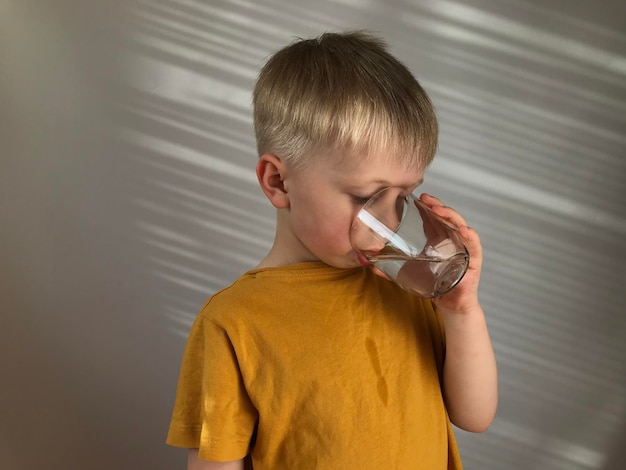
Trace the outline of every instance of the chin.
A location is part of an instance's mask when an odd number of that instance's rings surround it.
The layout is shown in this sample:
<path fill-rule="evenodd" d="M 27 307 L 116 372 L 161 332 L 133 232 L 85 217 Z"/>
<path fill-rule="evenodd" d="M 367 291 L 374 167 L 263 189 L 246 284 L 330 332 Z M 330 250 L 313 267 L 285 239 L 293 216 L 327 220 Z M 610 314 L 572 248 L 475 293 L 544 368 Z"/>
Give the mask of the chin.
<path fill-rule="evenodd" d="M 318 260 L 332 267 L 340 269 L 345 269 L 357 267 L 362 266 L 358 261 L 354 255 L 352 256 L 345 256 L 323 259 Z"/>
<path fill-rule="evenodd" d="M 350 254 L 344 257 L 342 265 L 337 267 L 349 268 L 362 267 L 366 267 L 371 266 L 371 263 L 361 254 L 357 252 L 351 252 Z"/>

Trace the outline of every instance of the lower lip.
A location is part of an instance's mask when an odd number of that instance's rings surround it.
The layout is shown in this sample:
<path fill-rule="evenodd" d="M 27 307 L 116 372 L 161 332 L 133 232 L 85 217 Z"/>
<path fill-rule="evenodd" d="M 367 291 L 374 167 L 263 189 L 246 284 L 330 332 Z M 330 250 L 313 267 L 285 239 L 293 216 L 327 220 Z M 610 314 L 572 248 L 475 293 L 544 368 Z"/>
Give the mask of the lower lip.
<path fill-rule="evenodd" d="M 356 254 L 357 261 L 363 266 L 367 267 L 372 266 L 372 263 L 361 253 L 357 251 Z"/>

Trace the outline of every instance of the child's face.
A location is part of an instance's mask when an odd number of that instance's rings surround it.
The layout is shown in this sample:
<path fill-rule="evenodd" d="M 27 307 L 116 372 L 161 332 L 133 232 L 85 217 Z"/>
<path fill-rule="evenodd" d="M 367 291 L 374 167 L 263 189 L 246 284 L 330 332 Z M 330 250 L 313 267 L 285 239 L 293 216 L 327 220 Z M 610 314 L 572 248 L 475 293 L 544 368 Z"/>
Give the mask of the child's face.
<path fill-rule="evenodd" d="M 350 243 L 350 230 L 356 214 L 366 200 L 379 190 L 390 186 L 402 188 L 404 195 L 413 192 L 422 181 L 424 170 L 419 166 L 408 168 L 406 164 L 396 162 L 384 155 L 361 159 L 356 156 L 341 158 L 323 155 L 315 158 L 303 168 L 292 169 L 284 181 L 289 196 L 288 223 L 286 228 L 289 238 L 293 241 L 289 245 L 291 259 L 297 261 L 320 260 L 332 266 L 343 268 L 359 266 L 360 262 Z"/>

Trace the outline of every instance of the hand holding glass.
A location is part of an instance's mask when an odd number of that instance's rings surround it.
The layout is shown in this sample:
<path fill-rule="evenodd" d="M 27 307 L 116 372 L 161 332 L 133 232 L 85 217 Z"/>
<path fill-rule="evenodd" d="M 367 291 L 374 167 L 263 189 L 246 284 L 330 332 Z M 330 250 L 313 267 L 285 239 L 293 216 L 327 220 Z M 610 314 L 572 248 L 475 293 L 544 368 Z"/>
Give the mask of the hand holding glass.
<path fill-rule="evenodd" d="M 413 195 L 401 196 L 401 189 L 390 187 L 380 191 L 370 198 L 357 214 L 351 230 L 351 244 L 358 253 L 401 287 L 416 295 L 427 298 L 437 297 L 446 293 L 458 284 L 467 270 L 469 263 L 469 255 L 458 231 Z"/>

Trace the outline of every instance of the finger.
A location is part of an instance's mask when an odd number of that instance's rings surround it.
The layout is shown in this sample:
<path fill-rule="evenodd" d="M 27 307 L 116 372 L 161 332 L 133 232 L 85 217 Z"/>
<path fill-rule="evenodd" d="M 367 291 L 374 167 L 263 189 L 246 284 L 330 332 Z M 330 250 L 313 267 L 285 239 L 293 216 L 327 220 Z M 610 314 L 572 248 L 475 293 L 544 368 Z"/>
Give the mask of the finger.
<path fill-rule="evenodd" d="M 374 266 L 372 266 L 372 270 L 376 275 L 385 279 L 389 281 L 391 281 L 391 279 L 383 272 L 378 268 Z"/>
<path fill-rule="evenodd" d="M 429 206 L 438 205 L 444 206 L 443 202 L 439 199 L 427 193 L 422 193 L 419 198 L 422 202 Z"/>
<path fill-rule="evenodd" d="M 420 196 L 420 200 L 425 204 L 429 206 L 434 212 L 450 222 L 457 227 L 461 225 L 467 225 L 466 221 L 457 211 L 445 205 L 440 199 L 433 196 L 427 193 L 422 193 Z"/>
<path fill-rule="evenodd" d="M 467 226 L 467 223 L 464 217 L 459 214 L 456 210 L 450 207 L 441 205 L 435 205 L 430 208 L 433 212 L 446 220 L 456 227 Z"/>
<path fill-rule="evenodd" d="M 460 234 L 467 248 L 470 255 L 470 268 L 479 268 L 482 264 L 482 245 L 478 233 L 471 227 L 464 225 L 458 228 Z"/>
<path fill-rule="evenodd" d="M 481 244 L 479 235 L 476 230 L 469 226 L 465 225 L 458 226 L 458 230 L 462 237 L 466 242 L 480 246 Z"/>

